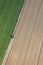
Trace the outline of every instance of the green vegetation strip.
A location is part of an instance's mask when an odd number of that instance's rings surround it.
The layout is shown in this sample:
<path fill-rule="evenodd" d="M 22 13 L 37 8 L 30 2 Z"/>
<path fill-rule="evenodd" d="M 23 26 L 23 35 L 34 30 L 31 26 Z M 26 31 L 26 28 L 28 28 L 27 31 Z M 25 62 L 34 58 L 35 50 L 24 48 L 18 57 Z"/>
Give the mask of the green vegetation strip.
<path fill-rule="evenodd" d="M 10 39 L 11 39 L 10 36 L 12 33 L 16 25 L 18 18 L 19 15 L 23 4 L 24 2 L 24 0 L 0 0 L 0 65 L 1 65 L 4 55 L 8 47 Z"/>

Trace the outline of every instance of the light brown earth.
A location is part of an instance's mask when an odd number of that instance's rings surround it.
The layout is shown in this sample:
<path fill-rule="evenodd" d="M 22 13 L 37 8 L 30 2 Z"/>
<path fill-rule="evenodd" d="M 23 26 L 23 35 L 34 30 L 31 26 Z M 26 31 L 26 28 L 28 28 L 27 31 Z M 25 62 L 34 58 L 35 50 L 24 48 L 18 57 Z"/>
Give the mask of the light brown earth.
<path fill-rule="evenodd" d="M 14 39 L 11 39 L 10 44 L 7 51 L 3 61 L 2 65 L 43 65 L 43 0 L 25 0 L 22 10 L 19 17 L 18 22 L 16 28 L 14 33 L 13 31 L 14 37 Z"/>

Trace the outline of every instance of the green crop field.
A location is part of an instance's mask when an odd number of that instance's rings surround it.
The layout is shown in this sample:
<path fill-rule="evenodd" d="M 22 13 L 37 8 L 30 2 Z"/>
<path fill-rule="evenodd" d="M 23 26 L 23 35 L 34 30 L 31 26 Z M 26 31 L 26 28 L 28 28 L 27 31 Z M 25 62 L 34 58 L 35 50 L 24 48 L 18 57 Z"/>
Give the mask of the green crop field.
<path fill-rule="evenodd" d="M 24 0 L 0 0 L 0 65 L 1 65 L 3 58 L 9 44 L 10 38 L 11 40 L 10 35 L 12 34 L 17 22 L 18 18 L 19 15 L 23 4 Z"/>

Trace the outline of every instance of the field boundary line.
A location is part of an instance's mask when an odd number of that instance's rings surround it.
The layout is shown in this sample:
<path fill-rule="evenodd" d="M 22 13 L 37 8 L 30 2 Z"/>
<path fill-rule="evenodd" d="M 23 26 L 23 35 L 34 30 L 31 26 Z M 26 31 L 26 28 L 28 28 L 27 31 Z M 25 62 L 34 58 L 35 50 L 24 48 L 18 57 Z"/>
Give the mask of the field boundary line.
<path fill-rule="evenodd" d="M 4 58 L 2 62 L 2 65 L 5 65 L 9 56 L 9 54 L 10 54 L 13 43 L 14 39 L 11 38 L 10 43 L 9 41 L 9 45 L 6 51 Z M 24 1 L 24 2 L 20 13 L 18 18 L 18 22 L 16 24 L 15 31 L 14 29 L 13 35 L 15 35 L 17 29 L 21 18 L 22 14 L 24 10 L 25 4 L 26 4 L 25 0 Z"/>

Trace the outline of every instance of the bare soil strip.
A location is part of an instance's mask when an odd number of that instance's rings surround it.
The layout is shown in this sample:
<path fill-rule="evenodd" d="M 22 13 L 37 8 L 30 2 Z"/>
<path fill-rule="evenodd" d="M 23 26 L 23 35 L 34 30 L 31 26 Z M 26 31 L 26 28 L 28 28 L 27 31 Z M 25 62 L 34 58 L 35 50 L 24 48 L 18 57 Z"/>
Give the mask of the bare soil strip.
<path fill-rule="evenodd" d="M 2 65 L 43 65 L 43 42 L 42 44 L 43 38 L 43 1 L 41 0 L 25 0 L 22 10 L 18 19 L 18 22 L 16 28 L 14 33 L 13 31 L 14 39 L 11 39 L 10 44 L 7 51 L 3 61 Z"/>

